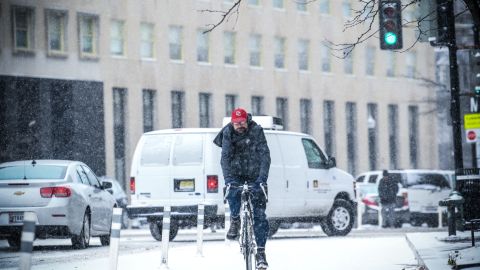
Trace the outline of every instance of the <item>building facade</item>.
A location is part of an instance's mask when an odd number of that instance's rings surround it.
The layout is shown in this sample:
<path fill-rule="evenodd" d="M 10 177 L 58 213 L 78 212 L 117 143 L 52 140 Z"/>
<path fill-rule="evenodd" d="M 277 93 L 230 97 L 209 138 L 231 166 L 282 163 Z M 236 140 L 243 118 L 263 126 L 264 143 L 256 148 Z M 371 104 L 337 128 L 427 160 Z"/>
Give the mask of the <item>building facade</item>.
<path fill-rule="evenodd" d="M 79 158 L 94 163 L 97 174 L 107 174 L 127 183 L 131 158 L 137 142 L 143 132 L 157 129 L 191 127 L 220 127 L 224 116 L 228 116 L 233 108 L 240 106 L 257 115 L 275 115 L 283 118 L 287 130 L 311 133 L 328 154 L 336 157 L 338 166 L 355 175 L 367 170 L 393 168 L 436 168 L 438 164 L 438 149 L 436 143 L 435 91 L 423 82 L 434 77 L 434 52 L 428 45 L 418 44 L 404 52 L 380 51 L 377 37 L 359 44 L 346 59 L 335 58 L 326 44 L 326 40 L 342 42 L 358 32 L 344 32 L 344 23 L 355 16 L 352 10 L 356 1 L 319 0 L 305 5 L 298 1 L 283 0 L 244 0 L 240 7 L 238 17 L 234 16 L 211 32 L 204 34 L 209 24 L 219 22 L 219 14 L 201 10 L 225 10 L 231 7 L 233 0 L 122 0 L 116 1 L 66 0 L 5 0 L 0 3 L 0 67 L 2 108 L 0 112 L 1 127 L 0 134 L 23 134 L 15 123 L 22 117 L 21 110 L 13 115 L 8 108 L 22 101 L 21 95 L 7 99 L 15 88 L 17 92 L 34 91 L 27 84 L 11 82 L 25 79 L 34 80 L 34 85 L 49 80 L 59 80 L 68 85 L 84 82 L 84 89 L 69 86 L 77 95 L 66 95 L 72 105 L 84 103 L 80 110 L 68 105 L 59 108 L 63 113 L 43 118 L 68 119 L 88 132 L 72 133 L 71 140 L 75 141 L 76 135 L 86 139 L 96 133 L 96 139 L 87 147 L 99 149 L 101 154 L 90 161 L 88 151 L 77 155 L 75 148 L 67 145 L 63 155 L 47 150 L 49 143 L 36 150 L 39 157 L 58 158 Z M 1 144 L 1 161 L 22 157 L 9 144 L 16 144 L 15 139 Z M 413 29 L 404 29 L 404 48 L 414 43 Z M 48 96 L 62 95 L 61 87 Z M 33 98 L 34 103 L 44 104 L 39 99 Z M 412 11 L 406 11 L 404 16 L 412 16 Z M 100 112 L 90 113 L 82 114 L 82 110 Z M 49 87 L 37 88 L 48 92 Z"/>

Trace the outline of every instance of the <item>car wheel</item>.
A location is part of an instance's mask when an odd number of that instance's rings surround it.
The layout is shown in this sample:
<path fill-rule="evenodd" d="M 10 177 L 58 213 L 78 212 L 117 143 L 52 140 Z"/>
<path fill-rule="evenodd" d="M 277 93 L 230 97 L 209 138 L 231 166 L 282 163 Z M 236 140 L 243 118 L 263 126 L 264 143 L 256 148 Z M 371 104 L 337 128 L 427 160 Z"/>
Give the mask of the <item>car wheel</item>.
<path fill-rule="evenodd" d="M 100 236 L 100 241 L 102 246 L 108 246 L 110 245 L 111 231 L 108 235 L 104 235 Z"/>
<path fill-rule="evenodd" d="M 21 245 L 21 235 L 14 235 L 7 238 L 8 243 L 12 249 L 17 250 L 19 250 Z"/>
<path fill-rule="evenodd" d="M 343 236 L 348 234 L 351 230 L 353 226 L 354 222 L 354 211 L 351 203 L 343 199 L 337 199 L 334 203 L 332 208 L 329 213 L 325 221 L 327 229 L 324 229 L 324 232 L 329 236 Z"/>
<path fill-rule="evenodd" d="M 280 226 L 280 222 L 278 221 L 270 221 L 269 224 L 269 228 L 268 237 L 272 237 L 275 233 L 276 234 Z"/>
<path fill-rule="evenodd" d="M 151 234 L 155 240 L 160 241 L 162 240 L 162 232 L 163 225 L 161 221 L 158 222 L 154 221 L 149 223 L 149 227 Z M 172 241 L 176 236 L 178 232 L 178 226 L 177 224 L 172 222 L 170 225 L 169 241 Z"/>
<path fill-rule="evenodd" d="M 85 213 L 83 220 L 82 228 L 80 233 L 79 235 L 75 235 L 71 238 L 72 244 L 75 249 L 83 249 L 88 248 L 91 235 L 90 226 L 90 218 L 88 214 L 89 213 Z"/>
<path fill-rule="evenodd" d="M 422 225 L 422 222 L 420 220 L 416 219 L 412 219 L 410 223 L 412 224 L 410 225 L 417 227 Z"/>
<path fill-rule="evenodd" d="M 427 221 L 427 223 L 428 227 L 433 228 L 439 227 L 438 226 L 438 220 L 431 220 Z"/>

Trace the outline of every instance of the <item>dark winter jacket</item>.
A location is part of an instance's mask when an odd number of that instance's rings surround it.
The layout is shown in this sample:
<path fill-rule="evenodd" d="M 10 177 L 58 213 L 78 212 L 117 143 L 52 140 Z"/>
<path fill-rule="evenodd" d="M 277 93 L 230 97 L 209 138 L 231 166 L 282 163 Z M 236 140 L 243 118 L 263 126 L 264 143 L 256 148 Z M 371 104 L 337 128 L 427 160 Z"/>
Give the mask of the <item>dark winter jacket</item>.
<path fill-rule="evenodd" d="M 391 204 L 396 202 L 396 196 L 399 190 L 399 189 L 398 185 L 396 181 L 391 179 L 385 179 L 385 177 L 381 179 L 378 187 L 378 191 L 381 204 Z"/>
<path fill-rule="evenodd" d="M 225 126 L 215 138 L 214 143 L 222 148 L 221 160 L 221 164 L 225 181 L 228 182 L 234 180 L 247 180 L 252 182 L 258 179 L 264 182 L 267 181 L 271 159 L 270 158 L 270 153 L 262 127 L 251 120 L 248 123 L 248 130 L 243 134 L 238 134 L 234 129 L 231 123 Z"/>

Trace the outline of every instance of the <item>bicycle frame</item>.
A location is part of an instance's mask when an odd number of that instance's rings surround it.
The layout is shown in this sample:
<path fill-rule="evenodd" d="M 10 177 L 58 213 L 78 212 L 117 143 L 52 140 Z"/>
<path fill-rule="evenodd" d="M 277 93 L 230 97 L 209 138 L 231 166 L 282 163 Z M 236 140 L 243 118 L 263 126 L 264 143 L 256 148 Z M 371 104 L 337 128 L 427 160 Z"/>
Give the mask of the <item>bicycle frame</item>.
<path fill-rule="evenodd" d="M 251 201 L 251 193 L 249 189 L 251 187 L 245 182 L 242 188 L 241 199 L 241 207 L 240 211 L 241 223 L 240 236 L 239 240 L 241 253 L 243 254 L 245 260 L 246 266 L 246 270 L 252 270 L 253 256 L 256 251 L 256 243 L 253 231 L 253 207 Z"/>

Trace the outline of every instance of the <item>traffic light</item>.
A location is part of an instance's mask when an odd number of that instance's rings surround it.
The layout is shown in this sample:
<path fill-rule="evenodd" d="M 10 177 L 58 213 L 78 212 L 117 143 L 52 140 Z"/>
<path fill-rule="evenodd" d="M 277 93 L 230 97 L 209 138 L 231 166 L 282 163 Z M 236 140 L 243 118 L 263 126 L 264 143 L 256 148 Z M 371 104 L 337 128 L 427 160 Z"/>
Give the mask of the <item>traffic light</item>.
<path fill-rule="evenodd" d="M 448 45 L 450 41 L 449 33 L 448 29 L 449 25 L 449 19 L 454 18 L 453 9 L 453 1 L 449 0 L 437 0 L 437 6 L 436 10 L 437 16 L 437 21 L 436 34 L 435 45 L 440 46 Z"/>
<path fill-rule="evenodd" d="M 474 94 L 480 96 L 480 50 L 472 50 L 470 51 L 471 67 L 471 88 Z"/>
<path fill-rule="evenodd" d="M 402 36 L 401 9 L 401 0 L 380 0 L 379 5 L 379 20 L 380 28 L 379 26 L 380 38 L 380 48 L 383 50 L 391 50 L 400 49 L 403 47 Z"/>

